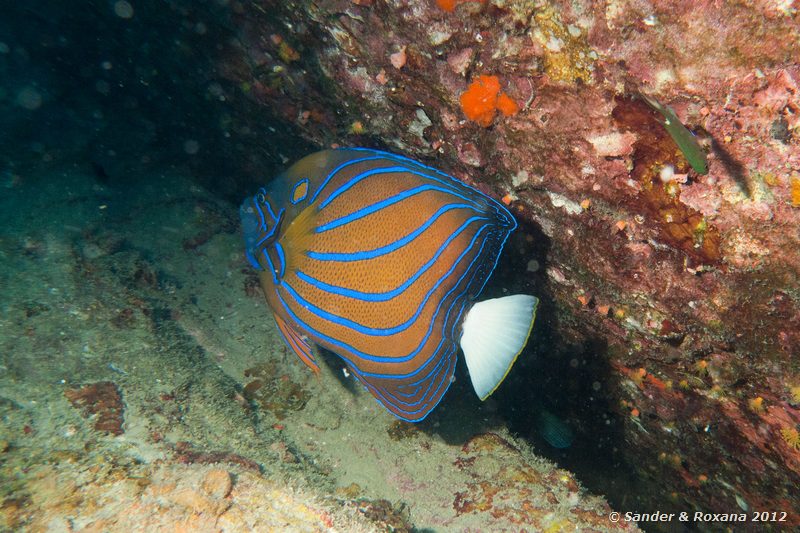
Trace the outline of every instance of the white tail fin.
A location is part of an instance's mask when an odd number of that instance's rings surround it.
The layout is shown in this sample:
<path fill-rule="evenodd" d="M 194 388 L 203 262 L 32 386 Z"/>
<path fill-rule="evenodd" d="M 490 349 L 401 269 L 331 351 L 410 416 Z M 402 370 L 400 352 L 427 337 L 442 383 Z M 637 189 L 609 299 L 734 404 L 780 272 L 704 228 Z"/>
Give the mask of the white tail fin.
<path fill-rule="evenodd" d="M 460 342 L 466 361 L 472 383 L 476 393 L 483 400 L 493 393 L 506 376 L 528 339 L 535 318 L 538 299 L 533 296 L 520 294 L 478 302 L 468 312 L 463 324 L 463 332 Z"/>

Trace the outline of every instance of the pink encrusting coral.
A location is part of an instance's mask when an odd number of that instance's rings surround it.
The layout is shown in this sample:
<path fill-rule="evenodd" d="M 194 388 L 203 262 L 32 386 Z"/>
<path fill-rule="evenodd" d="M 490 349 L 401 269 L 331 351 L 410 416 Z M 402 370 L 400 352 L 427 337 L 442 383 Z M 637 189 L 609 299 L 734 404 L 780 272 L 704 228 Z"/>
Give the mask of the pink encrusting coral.
<path fill-rule="evenodd" d="M 314 61 L 285 64 L 277 88 L 265 94 L 250 94 L 251 101 L 281 111 L 309 139 L 320 145 L 361 143 L 363 138 L 340 136 L 354 120 L 364 120 L 373 138 L 411 157 L 424 159 L 499 198 L 506 197 L 525 230 L 513 243 L 523 266 L 533 259 L 546 265 L 525 279 L 545 286 L 556 317 L 552 334 L 559 346 L 585 346 L 598 339 L 609 348 L 600 353 L 613 375 L 607 386 L 623 425 L 623 456 L 647 480 L 653 468 L 660 472 L 653 490 L 678 495 L 679 503 L 728 513 L 742 499 L 753 509 L 768 510 L 764 494 L 772 494 L 788 508 L 800 508 L 798 456 L 791 433 L 799 420 L 798 403 L 785 399 L 800 370 L 800 131 L 800 49 L 795 44 L 800 27 L 796 8 L 778 3 L 525 2 L 500 0 L 462 3 L 447 12 L 434 2 L 315 5 L 307 13 L 284 7 L 276 18 L 298 29 L 292 37 Z M 673 110 L 707 155 L 708 174 L 698 175 L 665 127 L 663 117 L 644 102 L 643 93 Z M 519 109 L 501 118 L 494 110 L 481 112 L 462 96 L 487 85 L 494 75 Z M 237 16 L 251 27 L 276 25 L 252 8 Z M 404 68 L 387 68 L 386 56 L 397 52 L 397 43 L 406 43 Z M 296 124 L 297 108 L 318 110 L 318 123 Z M 236 82 L 259 80 L 261 71 L 243 69 L 230 75 Z M 325 83 L 309 82 L 306 69 L 313 63 L 324 73 Z M 640 368 L 652 377 L 630 387 L 630 369 Z M 276 53 L 249 32 L 242 42 Z M 679 467 L 658 458 L 680 456 Z M 706 361 L 705 372 L 698 373 L 697 361 Z"/>

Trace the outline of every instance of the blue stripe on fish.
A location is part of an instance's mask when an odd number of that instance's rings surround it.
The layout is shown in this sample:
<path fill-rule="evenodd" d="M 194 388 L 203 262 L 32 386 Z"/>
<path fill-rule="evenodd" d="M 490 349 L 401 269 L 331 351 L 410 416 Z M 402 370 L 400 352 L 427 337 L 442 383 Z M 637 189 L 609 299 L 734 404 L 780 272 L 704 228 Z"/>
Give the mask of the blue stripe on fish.
<path fill-rule="evenodd" d="M 383 154 L 378 156 L 366 157 L 345 162 L 338 166 L 330 172 L 315 192 L 308 204 L 313 204 L 321 192 L 334 177 L 342 170 L 349 166 L 376 160 L 385 160 L 386 158 Z"/>
<path fill-rule="evenodd" d="M 341 218 L 325 224 L 315 229 L 317 233 L 325 232 L 350 223 L 382 210 L 390 206 L 427 191 L 438 191 L 453 194 L 447 188 L 430 185 L 424 185 L 403 192 L 354 212 Z M 467 200 L 468 199 L 460 195 L 454 195 Z"/>
<path fill-rule="evenodd" d="M 472 217 L 465 222 L 460 228 L 443 243 L 431 259 L 424 264 L 410 277 L 399 286 L 392 290 L 381 292 L 371 293 L 325 283 L 310 276 L 301 271 L 295 273 L 299 278 L 317 288 L 330 293 L 349 297 L 367 301 L 388 301 L 401 294 L 434 265 L 443 251 L 448 247 L 452 240 L 465 230 L 472 222 L 480 220 L 487 220 L 487 217 Z M 452 267 L 446 274 L 441 277 L 440 281 L 452 272 Z M 482 226 L 477 232 L 481 231 L 487 226 Z M 464 253 L 459 256 L 459 260 L 463 257 Z M 438 287 L 438 282 L 433 288 Z"/>
<path fill-rule="evenodd" d="M 425 223 L 415 230 L 402 238 L 384 246 L 370 250 L 344 253 L 332 253 L 309 251 L 305 252 L 307 256 L 313 259 L 324 261 L 338 261 L 342 262 L 353 261 L 358 261 L 375 258 L 392 252 L 402 248 L 423 233 L 435 223 L 442 214 L 454 209 L 472 209 L 472 206 L 467 204 L 449 204 L 438 209 Z"/>
<path fill-rule="evenodd" d="M 279 261 L 280 268 L 279 269 L 278 278 L 281 279 L 283 278 L 285 271 L 285 254 L 283 248 L 279 242 L 275 244 L 275 249 L 277 253 Z"/>
<path fill-rule="evenodd" d="M 309 325 L 301 320 L 290 308 L 279 292 L 278 297 L 284 309 L 304 330 L 308 331 L 341 350 L 335 352 L 347 362 L 353 364 L 352 360 L 341 352 L 369 361 L 391 364 L 403 363 L 413 359 L 419 354 L 432 333 L 433 321 L 420 344 L 411 352 L 405 356 L 383 357 L 374 356 L 358 350 L 320 332 L 315 330 Z M 365 373 L 371 377 L 388 379 L 395 378 L 407 378 L 415 376 L 434 357 L 432 355 L 412 372 L 406 374 L 388 373 Z M 442 303 L 450 293 L 457 287 L 453 287 L 443 298 L 436 310 L 437 316 Z M 443 337 L 439 344 L 437 351 L 444 341 Z M 447 311 L 448 316 L 452 309 L 452 305 Z"/>
<path fill-rule="evenodd" d="M 409 319 L 391 328 L 371 328 L 326 311 L 304 299 L 287 283 L 282 286 L 301 307 L 305 308 L 322 318 L 350 328 L 361 333 L 377 336 L 386 336 L 395 334 L 406 329 L 416 321 L 430 297 L 440 285 L 456 268 L 461 259 L 467 254 L 485 226 L 484 225 L 475 235 L 470 243 L 470 248 L 462 252 L 458 259 L 444 275 L 430 288 L 417 308 Z M 420 270 L 401 286 L 389 292 L 390 296 L 382 300 L 383 295 L 377 294 L 368 294 L 357 291 L 335 287 L 336 291 L 327 291 L 366 301 L 384 301 L 392 299 L 404 291 L 422 274 Z M 436 256 L 425 264 L 421 270 L 426 270 L 435 262 Z M 394 359 L 399 362 L 404 359 Z M 298 277 L 302 274 L 298 272 Z"/>

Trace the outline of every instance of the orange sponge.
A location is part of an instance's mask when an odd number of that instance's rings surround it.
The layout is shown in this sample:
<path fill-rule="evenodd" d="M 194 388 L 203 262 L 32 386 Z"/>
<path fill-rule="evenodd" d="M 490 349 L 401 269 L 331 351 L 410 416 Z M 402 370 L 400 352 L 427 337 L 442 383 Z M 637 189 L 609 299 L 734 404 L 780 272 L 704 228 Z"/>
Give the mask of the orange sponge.
<path fill-rule="evenodd" d="M 511 116 L 515 114 L 519 111 L 519 107 L 515 101 L 502 91 L 498 96 L 497 101 L 497 109 L 505 116 Z"/>
<path fill-rule="evenodd" d="M 461 107 L 467 117 L 485 127 L 490 126 L 498 109 L 505 116 L 510 116 L 518 112 L 519 108 L 515 101 L 500 90 L 500 83 L 497 76 L 481 75 L 474 81 L 470 85 L 460 98 Z"/>
<path fill-rule="evenodd" d="M 486 1 L 484 0 L 436 0 L 437 5 L 443 10 L 448 12 L 452 12 L 455 8 L 457 4 L 462 3 L 468 1 L 483 3 Z"/>

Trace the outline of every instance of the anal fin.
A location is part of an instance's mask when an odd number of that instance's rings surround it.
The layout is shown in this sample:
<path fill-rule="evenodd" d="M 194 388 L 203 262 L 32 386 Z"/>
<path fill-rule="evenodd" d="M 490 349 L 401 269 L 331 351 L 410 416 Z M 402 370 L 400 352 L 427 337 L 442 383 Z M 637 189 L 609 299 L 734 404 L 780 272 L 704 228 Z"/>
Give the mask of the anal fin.
<path fill-rule="evenodd" d="M 283 338 L 284 341 L 304 363 L 307 366 L 316 374 L 319 374 L 320 370 L 314 359 L 311 346 L 297 331 L 276 314 L 273 314 L 274 318 Z"/>

